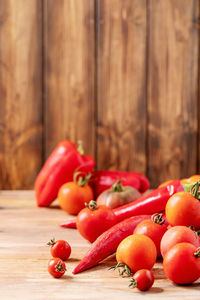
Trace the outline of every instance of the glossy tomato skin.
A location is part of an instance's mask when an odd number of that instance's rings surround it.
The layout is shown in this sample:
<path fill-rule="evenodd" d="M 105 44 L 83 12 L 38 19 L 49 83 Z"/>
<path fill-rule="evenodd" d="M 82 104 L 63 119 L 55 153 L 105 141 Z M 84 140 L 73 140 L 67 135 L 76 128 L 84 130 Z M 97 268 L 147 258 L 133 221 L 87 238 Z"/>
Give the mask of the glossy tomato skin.
<path fill-rule="evenodd" d="M 61 187 L 58 194 L 58 198 L 59 204 L 62 209 L 68 213 L 73 215 L 77 215 L 80 211 L 82 209 L 85 207 L 85 203 L 89 203 L 89 201 L 93 199 L 94 195 L 93 194 L 92 188 L 87 184 L 84 186 L 79 186 L 77 183 L 73 182 L 68 182 Z"/>
<path fill-rule="evenodd" d="M 154 276 L 152 272 L 152 271 L 145 269 L 140 269 L 142 270 L 138 270 L 133 276 L 133 279 L 135 279 L 137 285 L 136 286 L 140 291 L 144 291 L 149 290 L 152 286 L 154 282 Z"/>
<path fill-rule="evenodd" d="M 179 243 L 185 242 L 193 244 L 196 248 L 200 246 L 199 242 L 199 238 L 196 235 L 194 231 L 189 228 L 185 226 L 173 226 L 175 227 L 171 227 L 163 236 L 161 242 L 161 251 L 162 257 L 164 257 L 168 250 L 174 246 L 175 245 Z"/>
<path fill-rule="evenodd" d="M 104 232 L 111 227 L 116 224 L 116 217 L 112 209 L 102 205 L 103 206 L 99 206 L 94 210 L 92 210 L 87 207 L 80 211 L 79 215 L 78 213 L 76 224 L 77 224 L 77 228 L 80 234 L 86 239 L 92 243 L 93 242 Z"/>
<path fill-rule="evenodd" d="M 66 266 L 64 262 L 59 258 L 53 258 L 49 261 L 48 266 L 48 272 L 55 278 L 59 278 L 63 276 L 66 270 Z"/>
<path fill-rule="evenodd" d="M 67 241 L 62 240 L 58 240 L 51 246 L 50 250 L 52 257 L 56 257 L 62 259 L 64 261 L 68 259 L 71 253 L 71 247 Z"/>
<path fill-rule="evenodd" d="M 189 243 L 179 243 L 174 246 L 166 253 L 163 261 L 163 265 L 164 271 L 167 277 L 172 281 L 177 284 L 188 284 L 192 283 L 197 280 L 200 276 L 200 257 L 195 257 L 194 253 L 195 253 L 196 249 L 197 248 L 193 245 Z"/>
<path fill-rule="evenodd" d="M 178 225 L 191 226 L 191 225 L 195 227 L 196 230 L 200 229 L 200 201 L 192 196 L 189 192 L 179 192 L 170 197 L 166 205 L 166 218 L 170 225 L 174 226 Z"/>
<path fill-rule="evenodd" d="M 152 268 L 156 261 L 157 254 L 156 247 L 153 241 L 148 237 L 142 234 L 134 234 L 125 238 L 119 245 L 116 252 L 116 256 L 117 262 L 121 262 L 125 264 L 130 268 L 132 272 L 135 272 L 141 269 L 146 269 L 150 270 Z"/>
<path fill-rule="evenodd" d="M 161 224 L 161 225 L 154 222 L 150 219 L 143 221 L 137 225 L 134 231 L 134 234 L 143 234 L 147 236 L 152 239 L 152 240 L 155 244 L 157 252 L 157 257 L 161 257 L 160 247 L 160 243 L 162 238 L 164 234 L 167 230 L 167 225 L 163 224 Z"/>
<path fill-rule="evenodd" d="M 195 175 L 191 176 L 192 177 L 182 179 L 181 182 L 184 184 L 193 184 L 198 181 L 200 181 L 200 175 Z"/>

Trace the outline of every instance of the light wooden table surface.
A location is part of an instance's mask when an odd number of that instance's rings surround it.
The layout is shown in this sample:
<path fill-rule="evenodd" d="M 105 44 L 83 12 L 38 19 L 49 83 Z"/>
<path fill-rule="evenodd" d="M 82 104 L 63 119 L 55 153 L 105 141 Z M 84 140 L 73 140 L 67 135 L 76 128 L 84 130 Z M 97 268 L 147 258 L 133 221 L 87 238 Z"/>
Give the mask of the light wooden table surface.
<path fill-rule="evenodd" d="M 133 290 L 128 288 L 129 278 L 119 278 L 118 272 L 109 271 L 108 268 L 115 263 L 114 255 L 96 267 L 77 275 L 72 275 L 72 270 L 82 257 L 90 245 L 80 236 L 76 230 L 59 228 L 58 224 L 69 217 L 62 211 L 55 206 L 51 208 L 37 208 L 34 199 L 34 193 L 31 191 L 0 191 L 0 292 L 1 290 L 0 299 L 4 300 L 11 299 L 22 299 L 26 300 L 33 299 L 43 299 L 47 300 L 66 299 L 142 299 L 178 299 L 200 299 L 200 280 L 192 286 L 177 286 L 167 280 L 163 272 L 161 263 L 157 263 L 153 269 L 155 277 L 155 283 L 151 290 L 147 292 L 140 292 L 136 289 Z M 65 239 L 71 244 L 72 250 L 71 257 L 67 263 L 67 273 L 60 279 L 55 279 L 48 274 L 47 269 L 47 264 L 50 257 L 49 247 L 45 246 L 52 236 L 58 239 Z"/>

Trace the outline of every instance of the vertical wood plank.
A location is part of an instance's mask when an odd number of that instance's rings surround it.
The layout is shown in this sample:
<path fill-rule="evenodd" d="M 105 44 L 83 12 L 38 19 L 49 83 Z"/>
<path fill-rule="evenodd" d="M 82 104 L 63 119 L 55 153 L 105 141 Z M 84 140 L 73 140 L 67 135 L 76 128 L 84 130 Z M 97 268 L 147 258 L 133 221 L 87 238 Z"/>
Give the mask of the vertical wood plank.
<path fill-rule="evenodd" d="M 98 144 L 97 148 L 98 160 L 98 167 L 101 169 L 110 169 L 133 170 L 144 173 L 146 166 L 145 148 L 146 128 L 146 25 L 146 0 L 97 0 L 98 18 L 97 30 L 98 44 L 97 54 L 98 58 L 97 84 L 98 114 Z"/>
<path fill-rule="evenodd" d="M 46 141 L 45 139 L 46 157 L 47 157 L 59 141 L 66 138 L 73 141 L 82 140 L 87 153 L 94 155 L 95 150 L 95 126 L 94 109 L 95 103 L 94 99 L 95 89 L 94 75 L 95 69 L 95 35 L 94 12 L 94 0 L 44 0 L 45 25 L 44 34 L 45 41 L 44 45 L 45 49 L 45 93 L 46 97 L 45 106 L 45 131 Z"/>
<path fill-rule="evenodd" d="M 149 3 L 150 20 L 149 27 L 149 53 L 148 92 L 148 109 L 149 121 L 148 128 L 149 132 L 148 147 L 148 174 L 153 186 L 157 186 L 159 182 L 172 178 L 182 178 L 196 173 L 197 159 L 197 107 L 198 45 L 198 27 L 196 23 L 199 16 L 199 1 L 175 0 L 168 1 L 156 0 L 151 0 Z"/>
<path fill-rule="evenodd" d="M 36 174 L 41 166 L 42 154 L 41 144 L 42 134 L 42 115 L 41 104 L 42 104 L 41 71 L 41 1 L 33 0 L 0 0 L 0 188 L 6 189 L 31 188 L 33 184 Z"/>

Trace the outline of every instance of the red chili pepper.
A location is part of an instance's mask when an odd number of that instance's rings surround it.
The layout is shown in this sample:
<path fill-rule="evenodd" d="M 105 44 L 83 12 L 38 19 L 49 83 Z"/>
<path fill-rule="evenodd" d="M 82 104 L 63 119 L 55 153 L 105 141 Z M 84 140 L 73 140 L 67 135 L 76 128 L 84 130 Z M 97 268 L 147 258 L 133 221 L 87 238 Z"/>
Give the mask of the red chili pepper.
<path fill-rule="evenodd" d="M 85 155 L 81 144 L 77 149 L 75 144 L 68 140 L 64 140 L 58 144 L 58 145 L 47 160 L 45 164 L 38 175 L 35 182 L 35 190 L 37 202 L 37 206 L 49 206 L 57 197 L 58 192 L 60 187 L 65 183 L 73 180 L 73 175 L 75 171 L 83 172 L 87 174 L 93 169 L 95 165 L 95 161 L 90 155 Z"/>
<path fill-rule="evenodd" d="M 75 268 L 72 273 L 75 274 L 79 273 L 91 267 L 96 265 L 96 264 L 115 252 L 119 244 L 123 239 L 132 234 L 136 226 L 142 221 L 146 219 L 150 219 L 152 217 L 149 215 L 143 215 L 139 216 L 135 216 L 125 220 L 115 225 L 109 229 L 99 236 L 96 240 L 91 246 L 82 260 Z"/>
<path fill-rule="evenodd" d="M 102 171 L 94 171 L 90 180 L 90 184 L 93 189 L 95 196 L 96 199 L 100 193 L 101 194 L 104 190 L 108 189 L 113 185 L 116 180 L 120 180 L 123 186 L 131 186 L 135 188 L 139 191 L 143 193 L 145 191 L 149 188 L 149 182 L 147 178 L 143 175 L 139 173 L 133 172 L 113 171 L 107 170 L 109 171 L 104 171 L 100 170 Z"/>
<path fill-rule="evenodd" d="M 166 186 L 159 188 L 158 188 L 130 203 L 119 207 L 113 210 L 117 218 L 117 222 L 119 222 L 130 217 L 143 214 L 151 214 L 163 211 L 169 198 L 174 194 L 180 191 L 184 191 L 183 186 L 180 180 L 175 180 Z M 70 228 L 76 228 L 76 219 L 73 219 L 61 224 L 60 226 Z"/>

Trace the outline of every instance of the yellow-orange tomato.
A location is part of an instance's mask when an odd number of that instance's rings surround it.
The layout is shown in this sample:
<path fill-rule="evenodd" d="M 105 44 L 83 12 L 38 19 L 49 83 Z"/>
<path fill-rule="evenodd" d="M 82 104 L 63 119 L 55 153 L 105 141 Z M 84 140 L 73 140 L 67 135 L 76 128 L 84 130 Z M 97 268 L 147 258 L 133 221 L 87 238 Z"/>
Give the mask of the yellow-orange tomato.
<path fill-rule="evenodd" d="M 179 192 L 170 197 L 166 205 L 166 217 L 169 224 L 173 226 L 180 225 L 189 226 L 191 225 L 195 227 L 195 229 L 200 229 L 200 200 L 196 199 L 191 193 L 187 192 Z"/>
<path fill-rule="evenodd" d="M 61 187 L 58 194 L 58 199 L 60 207 L 69 214 L 76 215 L 85 207 L 85 203 L 88 203 L 94 198 L 93 191 L 89 185 L 87 184 L 83 186 L 79 186 L 76 182 L 68 182 Z"/>
<path fill-rule="evenodd" d="M 200 175 L 195 175 L 191 176 L 192 177 L 182 179 L 181 182 L 184 184 L 192 184 L 198 181 L 200 181 Z"/>
<path fill-rule="evenodd" d="M 117 249 L 116 256 L 117 262 L 121 262 L 125 264 L 130 268 L 132 272 L 135 272 L 141 269 L 148 269 L 150 270 L 152 268 L 156 261 L 157 254 L 156 247 L 153 241 L 148 237 L 142 234 L 133 234 L 124 239 L 119 245 Z"/>
<path fill-rule="evenodd" d="M 167 186 L 169 184 L 175 180 L 169 180 L 167 181 L 166 181 L 160 184 L 158 187 L 159 188 Z"/>

